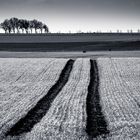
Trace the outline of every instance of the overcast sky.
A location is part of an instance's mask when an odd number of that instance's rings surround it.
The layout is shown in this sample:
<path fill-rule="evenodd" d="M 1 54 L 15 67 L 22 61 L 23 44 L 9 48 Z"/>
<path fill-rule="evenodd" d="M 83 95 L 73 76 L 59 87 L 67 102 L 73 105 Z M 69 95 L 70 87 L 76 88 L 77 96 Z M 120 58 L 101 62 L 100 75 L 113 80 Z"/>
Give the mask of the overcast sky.
<path fill-rule="evenodd" d="M 57 31 L 66 32 L 70 31 L 73 32 L 77 32 L 78 30 L 85 31 L 95 31 L 100 30 L 105 31 L 121 29 L 123 30 L 132 29 L 137 30 L 140 26 L 140 0 L 0 0 L 0 22 L 7 18 L 14 17 L 30 19 L 38 19 L 42 21 L 48 25 L 50 29 L 51 32 L 59 32 Z"/>

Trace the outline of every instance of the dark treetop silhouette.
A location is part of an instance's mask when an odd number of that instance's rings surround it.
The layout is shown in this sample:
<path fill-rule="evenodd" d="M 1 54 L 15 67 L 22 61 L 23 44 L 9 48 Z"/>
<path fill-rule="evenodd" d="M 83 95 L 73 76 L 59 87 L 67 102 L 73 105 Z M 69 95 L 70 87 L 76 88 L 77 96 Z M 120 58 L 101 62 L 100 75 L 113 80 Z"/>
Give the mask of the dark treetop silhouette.
<path fill-rule="evenodd" d="M 40 21 L 36 20 L 37 19 L 32 20 L 20 19 L 13 17 L 14 18 L 4 20 L 0 25 L 0 26 L 5 32 L 6 33 L 25 33 L 23 32 L 29 33 L 33 33 L 33 28 L 35 32 L 35 33 L 39 33 L 38 32 L 39 29 L 40 33 L 48 33 L 49 31 L 48 26 Z"/>

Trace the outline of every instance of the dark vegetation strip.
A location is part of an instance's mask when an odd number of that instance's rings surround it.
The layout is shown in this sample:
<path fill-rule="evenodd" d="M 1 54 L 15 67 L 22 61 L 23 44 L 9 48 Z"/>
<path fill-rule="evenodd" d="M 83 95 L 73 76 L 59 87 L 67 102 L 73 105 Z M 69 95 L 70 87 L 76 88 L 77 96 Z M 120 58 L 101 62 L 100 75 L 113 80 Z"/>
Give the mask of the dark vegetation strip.
<path fill-rule="evenodd" d="M 95 60 L 90 60 L 91 67 L 90 72 L 90 83 L 88 87 L 88 92 L 86 105 L 87 107 L 86 106 L 87 116 L 87 120 L 86 131 L 88 134 L 90 138 L 94 138 L 100 135 L 108 134 L 109 132 L 107 128 L 107 123 L 104 116 L 102 112 L 102 109 L 100 103 L 100 97 L 98 89 L 99 85 L 99 79 L 97 63 Z"/>
<path fill-rule="evenodd" d="M 69 78 L 69 76 L 73 66 L 74 60 L 69 60 L 62 71 L 58 80 L 51 88 L 48 92 L 36 105 L 36 106 L 29 111 L 26 116 L 20 119 L 6 134 L 6 136 L 10 135 L 13 136 L 17 136 L 23 133 L 25 133 L 30 132 L 34 125 L 40 121 L 47 112 L 51 106 L 52 103 L 55 98 L 65 85 L 67 82 Z"/>
<path fill-rule="evenodd" d="M 140 108 L 140 103 L 134 98 L 133 98 L 139 108 Z"/>

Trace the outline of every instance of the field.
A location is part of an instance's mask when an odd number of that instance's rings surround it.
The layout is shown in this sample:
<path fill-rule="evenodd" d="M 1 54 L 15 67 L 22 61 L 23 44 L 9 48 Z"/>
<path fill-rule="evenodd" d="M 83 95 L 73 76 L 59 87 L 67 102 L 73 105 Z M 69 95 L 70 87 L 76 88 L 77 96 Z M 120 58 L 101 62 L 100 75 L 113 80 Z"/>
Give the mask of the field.
<path fill-rule="evenodd" d="M 101 57 L 79 58 L 72 57 L 72 59 L 68 58 L 0 58 L 0 139 L 3 140 L 87 140 L 91 139 L 104 140 L 140 140 L 140 84 L 140 58 L 136 57 L 117 58 Z"/>
<path fill-rule="evenodd" d="M 81 33 L 77 34 L 79 33 L 72 34 L 74 33 L 69 34 L 59 33 L 61 34 L 54 33 L 55 34 L 51 33 L 47 34 L 0 34 L 0 51 L 9 51 L 14 52 L 12 51 L 21 52 L 72 52 L 99 51 L 117 51 L 140 50 L 140 33 Z"/>

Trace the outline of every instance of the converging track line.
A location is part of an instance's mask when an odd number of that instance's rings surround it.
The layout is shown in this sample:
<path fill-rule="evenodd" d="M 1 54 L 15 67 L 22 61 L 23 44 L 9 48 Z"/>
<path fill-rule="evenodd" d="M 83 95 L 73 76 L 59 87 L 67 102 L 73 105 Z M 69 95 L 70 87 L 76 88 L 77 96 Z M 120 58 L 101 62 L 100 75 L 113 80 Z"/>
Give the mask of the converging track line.
<path fill-rule="evenodd" d="M 90 138 L 94 138 L 98 136 L 108 134 L 109 132 L 107 128 L 107 123 L 104 116 L 102 112 L 102 109 L 100 103 L 100 97 L 98 89 L 99 85 L 99 77 L 97 64 L 96 60 L 90 60 L 91 67 L 90 72 L 90 83 L 88 87 L 88 92 L 86 106 L 87 104 L 86 112 L 87 110 L 87 120 L 86 131 L 88 134 Z"/>
<path fill-rule="evenodd" d="M 62 71 L 58 80 L 51 88 L 45 96 L 39 101 L 38 102 L 35 107 L 30 110 L 25 117 L 21 118 L 6 134 L 6 136 L 10 135 L 11 136 L 17 136 L 23 133 L 25 133 L 30 132 L 33 127 L 36 123 L 40 122 L 40 121 L 47 112 L 51 106 L 52 103 L 56 97 L 65 85 L 67 82 L 69 78 L 69 76 L 73 67 L 74 62 L 75 61 L 70 59 L 67 63 Z"/>

